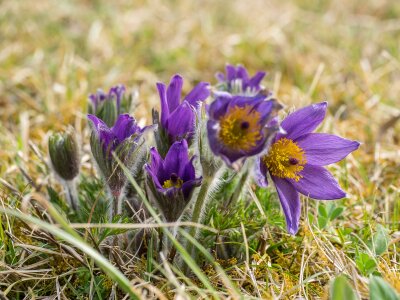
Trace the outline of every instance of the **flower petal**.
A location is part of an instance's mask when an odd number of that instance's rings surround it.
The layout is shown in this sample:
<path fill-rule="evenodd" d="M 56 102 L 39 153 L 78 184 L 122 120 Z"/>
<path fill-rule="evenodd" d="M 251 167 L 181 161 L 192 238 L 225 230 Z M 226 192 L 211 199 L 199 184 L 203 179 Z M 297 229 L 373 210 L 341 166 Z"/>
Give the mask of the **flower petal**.
<path fill-rule="evenodd" d="M 188 147 L 187 142 L 184 138 L 183 140 L 175 142 L 174 143 L 169 150 L 165 158 L 164 164 L 164 168 L 165 172 L 169 174 L 176 173 L 180 179 L 183 175 L 186 166 L 189 161 L 188 152 Z"/>
<path fill-rule="evenodd" d="M 121 114 L 116 121 L 113 127 L 112 126 L 112 131 L 119 142 L 123 141 L 140 130 L 136 123 L 136 120 L 128 114 Z"/>
<path fill-rule="evenodd" d="M 150 152 L 151 163 L 150 164 L 150 169 L 156 174 L 158 173 L 160 169 L 163 169 L 164 160 L 163 159 L 158 152 L 155 147 L 151 147 Z"/>
<path fill-rule="evenodd" d="M 145 165 L 145 169 L 150 176 L 153 182 L 157 189 L 163 189 L 159 179 L 157 175 L 155 174 L 153 169 L 151 165 L 147 164 Z"/>
<path fill-rule="evenodd" d="M 224 115 L 227 109 L 229 104 L 232 99 L 231 95 L 227 93 L 222 93 L 224 94 L 218 94 L 217 98 L 208 106 L 208 115 L 213 119 L 218 119 L 223 115 Z"/>
<path fill-rule="evenodd" d="M 254 178 L 259 186 L 262 187 L 267 187 L 268 185 L 267 170 L 266 166 L 263 162 L 262 157 L 258 157 L 256 160 L 254 167 Z"/>
<path fill-rule="evenodd" d="M 346 194 L 340 187 L 338 183 L 334 177 L 330 173 L 330 172 L 323 167 L 306 164 L 303 169 L 299 174 L 303 176 L 299 181 L 290 180 L 291 184 L 295 187 L 297 191 L 306 196 L 319 200 L 332 200 L 344 198 Z"/>
<path fill-rule="evenodd" d="M 248 83 L 248 87 L 252 88 L 256 90 L 259 90 L 260 88 L 260 84 L 264 77 L 265 77 L 266 73 L 267 72 L 263 72 L 259 71 L 250 79 Z"/>
<path fill-rule="evenodd" d="M 166 126 L 170 135 L 175 138 L 180 138 L 192 135 L 194 131 L 195 121 L 195 112 L 193 107 L 185 100 L 182 104 L 178 106 L 168 119 Z"/>
<path fill-rule="evenodd" d="M 184 182 L 182 186 L 182 190 L 184 197 L 186 200 L 190 200 L 191 195 L 195 187 L 196 187 L 200 186 L 202 181 L 202 177 L 198 177 L 200 178 L 197 178 Z"/>
<path fill-rule="evenodd" d="M 294 140 L 303 135 L 310 133 L 315 130 L 318 126 L 323 120 L 325 116 L 327 107 L 327 102 L 320 102 L 322 103 L 315 104 L 305 107 L 290 114 L 282 121 L 281 126 L 287 133 L 287 135 L 278 134 L 277 139 L 284 137 Z"/>
<path fill-rule="evenodd" d="M 220 82 L 225 82 L 225 74 L 221 72 L 217 72 L 215 75 L 216 79 Z"/>
<path fill-rule="evenodd" d="M 320 133 L 311 133 L 301 137 L 296 141 L 300 147 L 304 150 L 306 155 L 307 163 L 312 165 L 323 166 L 331 164 L 339 161 L 345 158 L 349 154 L 359 148 L 360 143 L 356 141 L 345 139 L 335 135 Z"/>
<path fill-rule="evenodd" d="M 93 123 L 94 127 L 94 129 L 98 137 L 100 143 L 103 145 L 104 149 L 108 149 L 110 145 L 110 143 L 114 143 L 115 136 L 111 129 L 109 129 L 107 125 L 99 118 L 94 115 L 88 114 L 88 119 Z M 115 145 L 110 146 L 112 147 Z"/>
<path fill-rule="evenodd" d="M 166 88 L 165 84 L 161 83 L 157 83 L 157 88 L 159 93 L 161 105 L 161 123 L 163 127 L 166 127 L 167 120 L 169 116 L 170 113 L 167 100 Z"/>
<path fill-rule="evenodd" d="M 167 99 L 169 110 L 170 114 L 171 113 L 177 108 L 180 103 L 181 92 L 183 84 L 183 78 L 179 75 L 177 74 L 172 77 L 169 85 L 167 91 Z"/>
<path fill-rule="evenodd" d="M 183 174 L 182 174 L 181 178 L 184 182 L 185 181 L 191 180 L 195 178 L 195 169 L 193 164 L 193 160 L 197 157 L 195 156 L 194 155 L 186 165 L 184 168 Z"/>
<path fill-rule="evenodd" d="M 284 179 L 273 176 L 272 178 L 275 184 L 278 194 L 284 213 L 286 220 L 287 229 L 289 233 L 293 235 L 297 233 L 299 225 L 300 216 L 301 210 L 301 204 L 298 192 L 296 190 L 291 183 Z"/>
<path fill-rule="evenodd" d="M 264 101 L 260 103 L 260 104 L 256 106 L 257 111 L 259 111 L 262 117 L 260 119 L 259 123 L 264 123 L 271 119 L 276 115 L 277 111 L 277 110 L 273 112 L 273 108 L 275 108 L 276 104 L 276 100 L 267 100 L 269 101 Z M 273 114 L 270 113 L 274 112 L 273 113 Z"/>
<path fill-rule="evenodd" d="M 99 118 L 94 115 L 90 114 L 87 115 L 87 116 L 90 121 L 91 121 L 94 126 L 94 128 L 95 128 L 97 132 L 99 128 L 104 127 L 108 128 L 108 126 Z"/>
<path fill-rule="evenodd" d="M 236 78 L 242 80 L 242 84 L 248 82 L 249 78 L 247 70 L 243 66 L 239 65 L 236 69 Z"/>
<path fill-rule="evenodd" d="M 229 82 L 235 79 L 236 77 L 236 69 L 233 65 L 227 64 L 226 67 L 226 78 L 228 82 Z"/>
<path fill-rule="evenodd" d="M 198 102 L 203 101 L 210 95 L 209 84 L 210 83 L 205 82 L 201 82 L 195 86 L 192 90 L 185 98 L 192 106 L 197 107 L 198 107 Z"/>
<path fill-rule="evenodd" d="M 109 90 L 109 94 L 110 98 L 116 97 L 116 101 L 118 114 L 120 113 L 121 100 L 123 99 L 123 96 L 126 90 L 125 86 L 121 84 L 120 84 L 113 87 Z"/>

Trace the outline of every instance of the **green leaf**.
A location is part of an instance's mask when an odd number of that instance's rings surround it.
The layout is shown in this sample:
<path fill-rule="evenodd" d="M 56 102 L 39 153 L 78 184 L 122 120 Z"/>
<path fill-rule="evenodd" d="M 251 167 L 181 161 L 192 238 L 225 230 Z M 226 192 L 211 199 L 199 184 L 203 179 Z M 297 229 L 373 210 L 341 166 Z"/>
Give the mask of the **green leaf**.
<path fill-rule="evenodd" d="M 330 220 L 333 220 L 340 216 L 343 212 L 344 211 L 344 207 L 337 207 L 337 209 L 336 207 L 330 215 Z"/>
<path fill-rule="evenodd" d="M 368 244 L 370 249 L 377 255 L 380 255 L 387 251 L 389 240 L 388 230 L 383 226 L 379 224 L 377 226 L 377 231 L 374 235 L 372 239 Z"/>
<path fill-rule="evenodd" d="M 372 273 L 376 268 L 376 264 L 375 260 L 370 257 L 367 253 L 359 253 L 359 255 L 356 259 L 356 264 L 358 268 L 363 275 L 368 275 Z"/>
<path fill-rule="evenodd" d="M 359 299 L 356 293 L 348 282 L 347 278 L 343 275 L 339 275 L 341 276 L 336 277 L 332 283 L 331 285 L 330 294 L 330 300 L 355 300 Z"/>
<path fill-rule="evenodd" d="M 380 299 L 385 300 L 399 300 L 400 298 L 396 291 L 385 281 L 380 277 L 371 275 L 370 278 L 370 295 L 369 299 L 372 300 Z"/>
<path fill-rule="evenodd" d="M 319 216 L 318 219 L 318 226 L 320 229 L 324 229 L 327 225 L 328 221 L 328 218 L 321 216 Z"/>
<path fill-rule="evenodd" d="M 323 217 L 327 218 L 328 216 L 325 206 L 325 204 L 324 206 L 321 202 L 318 207 L 318 210 L 319 216 L 323 216 Z"/>

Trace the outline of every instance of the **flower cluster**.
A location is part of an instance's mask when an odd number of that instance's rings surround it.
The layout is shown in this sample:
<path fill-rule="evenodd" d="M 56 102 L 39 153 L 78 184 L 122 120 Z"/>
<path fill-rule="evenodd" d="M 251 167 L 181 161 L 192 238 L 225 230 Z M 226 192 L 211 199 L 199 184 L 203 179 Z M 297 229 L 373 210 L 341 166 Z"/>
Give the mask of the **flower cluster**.
<path fill-rule="evenodd" d="M 225 74 L 217 73 L 218 83 L 213 87 L 205 82 L 198 83 L 186 96 L 182 98 L 183 78 L 179 75 L 173 75 L 168 86 L 162 83 L 155 84 L 160 100 L 160 110 L 153 110 L 153 122 L 151 126 L 141 127 L 130 114 L 130 103 L 124 95 L 126 88 L 120 85 L 111 88 L 107 94 L 100 90 L 89 96 L 89 119 L 92 125 L 91 150 L 98 167 L 105 180 L 113 200 L 110 206 L 110 219 L 124 211 L 122 204 L 127 184 L 127 170 L 134 176 L 165 221 L 174 223 L 187 213 L 192 222 L 199 222 L 210 194 L 210 187 L 220 174 L 242 174 L 241 185 L 247 180 L 246 174 L 253 172 L 256 183 L 262 188 L 267 187 L 270 180 L 274 183 L 285 216 L 288 232 L 295 235 L 299 228 L 301 208 L 300 194 L 318 200 L 340 199 L 347 196 L 325 166 L 339 161 L 358 148 L 360 144 L 334 135 L 314 132 L 325 117 L 327 110 L 327 102 L 314 104 L 293 112 L 280 123 L 278 114 L 283 107 L 261 83 L 267 73 L 258 71 L 252 78 L 243 66 L 227 65 Z M 150 145 L 150 139 L 145 139 L 145 133 L 149 128 L 154 133 L 155 145 Z M 235 188 L 241 190 L 242 186 Z"/>

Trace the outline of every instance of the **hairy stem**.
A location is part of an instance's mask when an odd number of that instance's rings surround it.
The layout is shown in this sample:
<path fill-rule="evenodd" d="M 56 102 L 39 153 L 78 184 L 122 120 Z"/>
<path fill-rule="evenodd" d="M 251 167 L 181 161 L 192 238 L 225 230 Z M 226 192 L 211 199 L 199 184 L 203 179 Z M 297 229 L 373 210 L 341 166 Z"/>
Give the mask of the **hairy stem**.
<path fill-rule="evenodd" d="M 249 170 L 247 168 L 241 175 L 241 176 L 238 183 L 237 184 L 233 194 L 225 204 L 225 208 L 227 208 L 233 204 L 235 204 L 238 200 L 244 188 L 248 178 L 249 174 Z"/>
<path fill-rule="evenodd" d="M 68 180 L 64 181 L 64 186 L 66 194 L 67 201 L 74 211 L 77 211 L 79 207 L 78 195 L 76 187 L 76 184 L 74 180 Z"/>
<path fill-rule="evenodd" d="M 192 215 L 192 217 L 191 221 L 194 223 L 199 223 L 201 222 L 202 214 L 203 211 L 206 203 L 208 191 L 212 181 L 212 177 L 205 177 L 203 180 L 198 196 L 196 200 Z M 189 233 L 192 237 L 196 238 L 196 237 L 199 233 L 199 228 L 195 227 L 191 227 L 189 231 Z M 188 253 L 192 255 L 193 258 L 195 256 L 193 245 L 192 243 L 188 243 L 187 248 Z"/>

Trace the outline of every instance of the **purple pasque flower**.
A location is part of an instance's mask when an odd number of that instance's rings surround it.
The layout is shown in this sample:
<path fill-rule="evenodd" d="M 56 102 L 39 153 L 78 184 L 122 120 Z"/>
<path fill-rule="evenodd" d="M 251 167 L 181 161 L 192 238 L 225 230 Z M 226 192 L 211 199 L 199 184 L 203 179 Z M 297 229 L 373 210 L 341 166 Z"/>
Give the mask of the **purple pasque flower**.
<path fill-rule="evenodd" d="M 201 82 L 194 87 L 190 93 L 183 98 L 181 102 L 181 92 L 183 84 L 183 78 L 179 75 L 174 75 L 171 79 L 170 83 L 167 88 L 166 85 L 162 83 L 157 83 L 157 87 L 161 102 L 161 125 L 172 141 L 178 140 L 184 138 L 189 138 L 193 135 L 194 131 L 196 114 L 195 111 L 199 106 L 199 102 L 204 101 L 210 94 L 209 87 L 208 89 L 209 84 L 205 82 Z"/>
<path fill-rule="evenodd" d="M 288 115 L 281 123 L 281 127 L 285 130 L 286 134 L 280 133 L 276 135 L 268 153 L 260 158 L 256 168 L 257 180 L 260 186 L 267 186 L 267 173 L 269 173 L 275 185 L 284 212 L 289 233 L 294 234 L 298 231 L 301 207 L 299 193 L 318 200 L 331 200 L 343 198 L 347 195 L 340 187 L 338 183 L 324 166 L 340 161 L 360 146 L 359 142 L 345 139 L 335 135 L 313 132 L 325 117 L 327 106 L 326 101 L 308 106 Z"/>
<path fill-rule="evenodd" d="M 186 139 L 180 141 L 176 141 L 171 147 L 166 155 L 164 160 L 153 146 L 150 151 L 151 163 L 145 165 L 145 169 L 148 173 L 149 185 L 155 200 L 162 212 L 168 222 L 172 222 L 178 220 L 190 200 L 195 187 L 200 186 L 203 177 L 196 177 L 195 170 L 193 163 L 194 156 L 189 160 L 188 145 Z"/>
<path fill-rule="evenodd" d="M 89 114 L 88 118 L 92 123 L 100 142 L 105 150 L 109 151 L 113 151 L 120 145 L 129 138 L 133 137 L 134 140 L 138 140 L 147 127 L 141 128 L 137 123 L 135 119 L 128 114 L 123 114 L 119 115 L 113 127 L 109 128 L 103 121 L 94 115 Z"/>
<path fill-rule="evenodd" d="M 272 122 L 276 116 L 277 112 L 281 107 L 275 99 L 269 99 L 264 95 L 260 94 L 252 97 L 246 96 L 231 95 L 227 93 L 218 93 L 216 99 L 208 108 L 209 119 L 207 122 L 207 127 L 209 144 L 212 151 L 215 155 L 219 156 L 230 166 L 237 161 L 244 161 L 245 158 L 256 155 L 265 150 L 268 142 L 279 127 L 277 126 L 268 126 L 276 122 Z"/>
<path fill-rule="evenodd" d="M 111 101 L 115 100 L 117 105 L 118 110 L 120 109 L 120 105 L 124 94 L 126 90 L 125 86 L 121 84 L 120 84 L 110 88 L 110 89 L 107 95 L 103 90 L 99 89 L 97 91 L 95 94 L 91 94 L 90 93 L 89 98 L 94 109 L 95 112 L 104 101 Z"/>
<path fill-rule="evenodd" d="M 114 157 L 114 154 L 128 169 L 132 169 L 135 163 L 139 162 L 142 151 L 140 151 L 142 143 L 141 138 L 145 130 L 150 127 L 141 128 L 137 123 L 135 119 L 128 114 L 121 114 L 118 118 L 113 127 L 109 128 L 105 122 L 93 115 L 88 115 L 88 119 L 93 123 L 93 130 L 90 142 L 92 153 L 102 174 L 106 179 L 109 187 L 114 198 L 118 198 L 125 186 L 126 178 L 122 169 Z"/>
<path fill-rule="evenodd" d="M 220 83 L 220 88 L 230 93 L 236 94 L 247 95 L 252 95 L 256 94 L 263 89 L 261 82 L 267 73 L 260 71 L 256 73 L 253 77 L 249 77 L 248 73 L 245 67 L 241 65 L 234 66 L 227 63 L 226 68 L 226 74 L 219 72 L 216 75 L 216 77 Z"/>
<path fill-rule="evenodd" d="M 89 95 L 89 99 L 90 101 L 88 110 L 90 114 L 94 114 L 105 122 L 110 127 L 114 124 L 118 116 L 122 113 L 123 109 L 121 107 L 122 100 L 124 99 L 124 94 L 126 90 L 122 84 L 111 87 L 107 95 L 103 90 L 100 89 L 94 94 Z"/>

